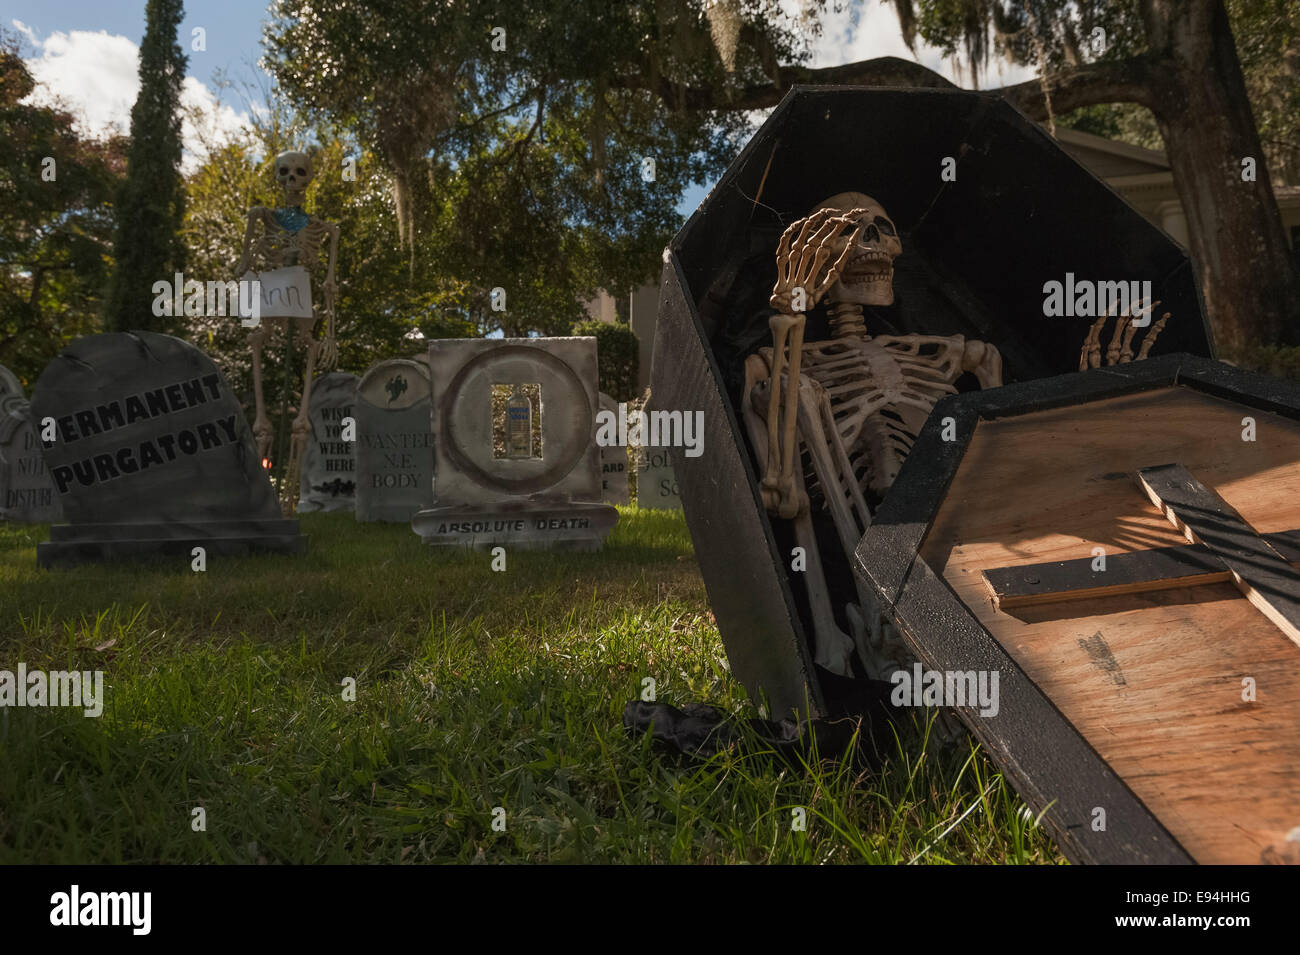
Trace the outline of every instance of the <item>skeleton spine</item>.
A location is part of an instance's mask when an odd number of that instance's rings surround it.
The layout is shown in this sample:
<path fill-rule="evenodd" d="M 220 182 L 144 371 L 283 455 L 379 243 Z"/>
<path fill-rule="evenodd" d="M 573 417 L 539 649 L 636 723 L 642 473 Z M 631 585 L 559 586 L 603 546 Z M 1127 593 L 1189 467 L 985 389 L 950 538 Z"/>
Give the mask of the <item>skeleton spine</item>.
<path fill-rule="evenodd" d="M 848 302 L 835 302 L 830 307 L 830 322 L 834 338 L 866 337 L 866 330 L 862 307 L 860 304 Z"/>

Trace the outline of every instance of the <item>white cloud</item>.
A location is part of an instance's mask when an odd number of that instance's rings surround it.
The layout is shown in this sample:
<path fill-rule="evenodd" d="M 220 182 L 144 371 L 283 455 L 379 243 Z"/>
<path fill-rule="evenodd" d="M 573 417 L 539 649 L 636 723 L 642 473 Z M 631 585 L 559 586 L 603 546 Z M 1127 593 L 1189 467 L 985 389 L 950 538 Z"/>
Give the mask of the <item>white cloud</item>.
<path fill-rule="evenodd" d="M 42 105 L 62 104 L 77 117 L 79 130 L 84 136 L 101 137 L 129 130 L 129 115 L 138 87 L 138 48 L 124 36 L 114 36 L 104 32 L 73 31 L 69 33 L 55 32 L 43 40 L 32 39 L 38 55 L 26 63 L 38 85 L 27 101 Z"/>
<path fill-rule="evenodd" d="M 31 43 L 37 43 L 37 38 L 35 32 L 28 26 L 20 20 L 15 19 L 11 21 L 13 27 L 20 33 L 26 36 Z"/>
<path fill-rule="evenodd" d="M 25 24 L 13 20 L 13 26 L 29 37 L 38 55 L 26 61 L 38 85 L 27 101 L 43 105 L 59 104 L 73 113 L 81 134 L 99 139 L 115 133 L 129 133 L 131 109 L 138 92 L 139 51 L 137 45 L 123 36 L 100 31 L 54 32 L 41 41 Z M 194 171 L 208 151 L 205 144 L 218 146 L 236 138 L 248 126 L 248 116 L 219 101 L 207 86 L 193 77 L 185 77 L 182 90 L 182 105 L 197 110 L 197 126 L 187 115 L 182 134 L 185 153 L 182 164 L 186 172 Z"/>
<path fill-rule="evenodd" d="M 207 153 L 206 145 L 216 148 L 238 139 L 247 131 L 249 124 L 248 114 L 238 112 L 227 104 L 221 102 L 206 85 L 193 77 L 186 77 L 182 91 L 182 104 L 188 108 L 194 108 L 197 125 L 189 114 L 185 117 L 182 135 L 187 155 L 182 162 L 188 173 Z"/>
<path fill-rule="evenodd" d="M 878 57 L 891 56 L 918 62 L 964 88 L 971 88 L 969 76 L 937 49 L 927 45 L 918 38 L 916 55 L 910 51 L 903 40 L 897 16 L 892 6 L 880 0 L 859 0 L 837 13 L 828 9 L 822 14 L 823 34 L 811 44 L 812 66 L 817 67 L 834 66 Z M 1034 78 L 1035 70 L 1007 63 L 997 56 L 990 60 L 988 71 L 981 78 L 981 87 L 990 88 L 1017 83 Z M 853 23 L 854 12 L 857 16 L 856 28 Z"/>

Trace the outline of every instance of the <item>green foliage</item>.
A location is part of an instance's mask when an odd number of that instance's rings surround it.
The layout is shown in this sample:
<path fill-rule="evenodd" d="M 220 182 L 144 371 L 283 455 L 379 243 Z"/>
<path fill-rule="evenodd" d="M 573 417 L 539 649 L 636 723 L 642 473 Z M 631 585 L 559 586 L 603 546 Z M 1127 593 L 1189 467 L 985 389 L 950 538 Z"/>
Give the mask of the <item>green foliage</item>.
<path fill-rule="evenodd" d="M 1057 117 L 1057 125 L 1154 150 L 1164 150 L 1164 142 L 1155 119 L 1150 110 L 1138 104 L 1118 103 L 1085 107 Z"/>
<path fill-rule="evenodd" d="M 46 364 L 75 338 L 98 331 L 101 293 L 108 275 L 112 233 L 112 197 L 123 175 L 125 140 L 118 138 L 103 142 L 82 139 L 75 131 L 72 116 L 60 110 L 21 103 L 36 87 L 12 36 L 0 32 L 0 153 L 0 364 L 12 370 L 28 393 Z"/>
<path fill-rule="evenodd" d="M 1300 184 L 1300 4 L 1292 0 L 1224 0 L 1230 18 L 1236 47 L 1250 96 L 1253 112 L 1274 184 Z"/>
<path fill-rule="evenodd" d="M 1237 52 L 1274 186 L 1300 183 L 1300 5 L 1290 0 L 1225 0 Z M 1144 107 L 1129 102 L 1083 108 L 1057 119 L 1062 125 L 1152 149 L 1165 148 L 1154 116 Z"/>
<path fill-rule="evenodd" d="M 184 197 L 180 168 L 182 150 L 180 100 L 187 60 L 175 38 L 183 12 L 182 0 L 147 0 L 146 32 L 140 48 L 140 90 L 131 113 L 131 132 L 126 179 L 121 188 L 116 207 L 115 266 L 105 311 L 106 326 L 114 330 L 142 329 L 163 332 L 175 331 L 178 324 L 174 318 L 153 316 L 153 284 L 185 269 L 185 248 L 180 236 L 184 212 Z"/>
<path fill-rule="evenodd" d="M 718 174 L 734 154 L 749 123 L 734 112 L 694 110 L 687 87 L 730 89 L 769 81 L 761 61 L 797 63 L 804 55 L 803 37 L 778 15 L 775 0 L 744 3 L 742 28 L 762 41 L 743 46 L 731 74 L 724 67 L 698 0 L 668 0 L 655 4 L 610 4 L 602 0 L 531 0 L 514 4 L 503 18 L 498 4 L 475 0 L 451 4 L 434 0 L 284 0 L 266 30 L 269 68 L 296 109 L 351 130 L 391 176 L 397 229 L 415 272 L 432 269 L 465 284 L 467 315 L 483 332 L 562 334 L 582 316 L 581 302 L 602 288 L 621 296 L 655 277 L 659 253 L 679 223 L 676 206 L 685 187 Z M 493 287 L 506 289 L 507 309 L 496 313 L 487 303 Z M 642 177 L 642 160 L 655 160 L 653 182 Z"/>
<path fill-rule="evenodd" d="M 1124 60 L 1147 52 L 1146 29 L 1135 0 L 892 0 L 903 25 L 949 55 L 964 52 L 973 77 L 977 80 L 991 53 L 998 53 L 1051 74 L 1086 63 Z M 1291 0 L 1224 0 L 1252 108 L 1275 185 L 1300 182 L 1300 5 Z M 1056 118 L 1061 125 L 1152 149 L 1165 148 L 1156 120 L 1147 108 L 1130 102 L 1090 106 Z M 1104 31 L 1104 46 L 1099 50 L 1091 44 L 1094 29 Z"/>
<path fill-rule="evenodd" d="M 268 162 L 280 151 L 305 146 L 312 156 L 315 176 L 306 193 L 305 209 L 340 226 L 336 307 L 340 370 L 361 374 L 374 362 L 424 352 L 423 338 L 471 337 L 479 331 L 470 319 L 465 284 L 434 272 L 409 274 L 407 259 L 394 240 L 395 219 L 386 175 L 372 155 L 359 150 L 354 143 L 323 130 L 309 135 L 273 104 L 271 119 L 255 124 L 241 140 L 213 150 L 186 183 L 187 201 L 184 233 L 192 276 L 201 281 L 234 279 L 249 208 L 258 205 L 276 207 L 284 200 Z M 251 410 L 253 390 L 248 334 L 235 317 L 205 316 L 185 319 L 185 335 L 213 357 Z M 283 335 L 273 334 L 263 355 L 265 401 L 277 434 L 296 413 L 304 372 L 302 347 L 289 348 Z"/>
<path fill-rule="evenodd" d="M 1145 32 L 1135 0 L 892 0 L 910 45 L 917 35 L 949 56 L 964 52 L 972 80 L 978 80 L 992 54 L 1008 56 L 1013 62 L 1038 66 L 1042 73 L 1053 73 L 1088 62 L 1125 59 L 1146 52 Z M 1094 31 L 1100 29 L 1105 40 L 1099 49 L 1093 43 Z"/>
<path fill-rule="evenodd" d="M 1259 345 L 1240 348 L 1220 348 L 1220 357 L 1224 360 L 1247 369 L 1293 380 L 1300 380 L 1300 346 L 1270 345 Z"/>
<path fill-rule="evenodd" d="M 639 340 L 629 325 L 621 323 L 609 323 L 596 320 L 585 320 L 574 324 L 569 333 L 574 336 L 594 336 L 597 340 L 599 389 L 619 401 L 628 401 L 636 397 L 639 366 Z"/>

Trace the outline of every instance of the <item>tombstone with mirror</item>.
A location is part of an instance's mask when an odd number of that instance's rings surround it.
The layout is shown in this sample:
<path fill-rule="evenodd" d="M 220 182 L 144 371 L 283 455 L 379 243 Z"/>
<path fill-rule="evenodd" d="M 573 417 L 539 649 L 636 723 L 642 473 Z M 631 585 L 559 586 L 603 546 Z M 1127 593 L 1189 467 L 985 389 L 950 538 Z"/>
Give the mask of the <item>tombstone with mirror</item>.
<path fill-rule="evenodd" d="M 594 439 L 597 405 L 596 339 L 592 338 L 441 340 L 430 343 L 429 362 L 433 377 L 434 441 L 437 480 L 435 505 L 418 511 L 411 525 L 427 544 L 482 549 L 498 546 L 535 549 L 597 550 L 617 521 L 617 509 L 602 501 L 600 454 Z"/>

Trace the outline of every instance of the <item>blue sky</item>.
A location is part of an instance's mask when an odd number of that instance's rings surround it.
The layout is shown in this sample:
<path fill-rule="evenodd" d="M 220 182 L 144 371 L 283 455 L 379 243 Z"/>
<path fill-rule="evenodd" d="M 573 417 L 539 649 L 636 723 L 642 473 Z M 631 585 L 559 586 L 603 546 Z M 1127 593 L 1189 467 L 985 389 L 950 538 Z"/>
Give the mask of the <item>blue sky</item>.
<path fill-rule="evenodd" d="M 126 130 L 137 86 L 136 74 L 139 43 L 144 31 L 144 0 L 6 0 L 0 23 L 22 37 L 29 65 L 41 86 L 37 97 L 57 98 L 82 118 L 82 129 L 93 136 L 111 127 Z M 255 65 L 261 54 L 262 23 L 267 20 L 268 0 L 190 0 L 178 35 L 189 56 L 185 101 L 200 107 L 206 121 L 203 131 L 186 124 L 187 166 L 197 165 L 202 143 L 234 135 L 261 101 L 257 88 L 268 84 Z M 830 66 L 887 54 L 916 60 L 960 83 L 962 77 L 935 50 L 921 49 L 915 58 L 903 44 L 894 12 L 878 0 L 856 0 L 843 13 L 827 17 L 823 36 L 812 45 L 813 66 Z M 1032 74 L 1016 68 L 999 74 L 994 63 L 988 85 L 1018 82 Z M 705 195 L 704 186 L 689 190 L 679 209 L 687 216 Z M 193 28 L 205 30 L 206 51 L 190 50 Z M 238 88 L 223 89 L 216 78 L 222 74 Z"/>
<path fill-rule="evenodd" d="M 179 35 L 187 47 L 192 28 L 201 27 L 206 31 L 207 52 L 190 52 L 189 74 L 207 84 L 216 68 L 243 69 L 245 61 L 255 62 L 260 52 L 261 22 L 267 19 L 268 0 L 192 0 L 185 4 L 185 15 Z M 12 29 L 11 20 L 21 21 L 42 38 L 56 32 L 84 31 L 95 32 L 101 31 L 126 37 L 138 46 L 144 31 L 144 0 L 5 0 L 5 25 Z"/>

